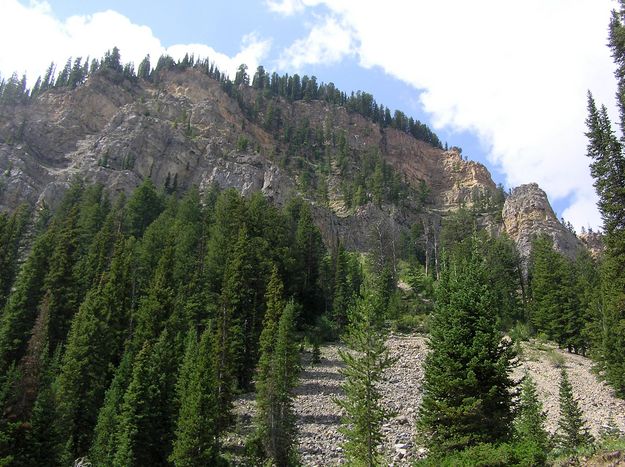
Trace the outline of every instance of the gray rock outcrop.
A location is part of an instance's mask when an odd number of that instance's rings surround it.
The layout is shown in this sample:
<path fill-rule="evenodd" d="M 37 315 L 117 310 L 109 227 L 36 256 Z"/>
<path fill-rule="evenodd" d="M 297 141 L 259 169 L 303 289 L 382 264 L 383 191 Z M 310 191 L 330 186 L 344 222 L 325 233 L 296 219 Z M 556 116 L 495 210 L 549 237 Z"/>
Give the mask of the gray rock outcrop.
<path fill-rule="evenodd" d="M 535 183 L 530 183 L 515 188 L 505 201 L 502 213 L 503 224 L 504 230 L 516 244 L 522 257 L 526 258 L 530 255 L 532 241 L 535 236 L 543 234 L 548 236 L 553 240 L 554 248 L 558 251 L 570 257 L 574 257 L 582 246 L 581 241 L 558 220 L 548 200 L 546 193 Z"/>
<path fill-rule="evenodd" d="M 309 161 L 296 154 L 288 155 L 296 161 L 285 164 L 289 147 L 282 130 L 267 130 L 262 112 L 252 118 L 248 108 L 267 98 L 257 90 L 243 87 L 237 90 L 241 104 L 227 94 L 219 83 L 197 70 L 163 72 L 155 82 L 119 80 L 104 73 L 96 73 L 76 89 L 50 89 L 28 103 L 0 104 L 0 210 L 11 210 L 23 202 L 56 205 L 73 178 L 79 177 L 88 182 L 100 182 L 113 194 L 131 191 L 148 176 L 158 186 L 175 185 L 182 191 L 195 184 L 202 191 L 215 183 L 224 188 L 234 187 L 244 194 L 261 191 L 276 204 L 283 204 L 294 194 L 315 198 L 306 187 L 307 166 L 320 165 L 320 161 Z M 440 218 L 462 206 L 471 207 L 479 200 L 491 200 L 499 196 L 489 171 L 482 164 L 464 159 L 455 148 L 443 151 L 394 128 L 384 128 L 358 114 L 320 100 L 290 102 L 284 99 L 272 97 L 271 104 L 289 128 L 307 127 L 324 136 L 318 154 L 335 152 L 337 135 L 345 135 L 349 158 L 347 168 L 340 169 L 333 160 L 326 176 L 327 197 L 324 202 L 313 202 L 315 218 L 327 244 L 335 244 L 339 237 L 346 249 L 368 249 L 371 237 L 384 230 L 385 242 L 393 242 L 416 223 L 440 225 Z M 558 222 L 543 191 L 533 184 L 516 188 L 504 205 L 502 222 L 493 210 L 479 215 L 490 232 L 506 231 L 516 242 L 523 256 L 528 256 L 533 234 L 546 233 L 552 237 L 557 249 L 572 256 L 581 243 Z M 370 204 L 348 210 L 344 192 L 346 177 L 372 154 L 379 154 L 412 191 L 396 204 L 376 205 Z"/>

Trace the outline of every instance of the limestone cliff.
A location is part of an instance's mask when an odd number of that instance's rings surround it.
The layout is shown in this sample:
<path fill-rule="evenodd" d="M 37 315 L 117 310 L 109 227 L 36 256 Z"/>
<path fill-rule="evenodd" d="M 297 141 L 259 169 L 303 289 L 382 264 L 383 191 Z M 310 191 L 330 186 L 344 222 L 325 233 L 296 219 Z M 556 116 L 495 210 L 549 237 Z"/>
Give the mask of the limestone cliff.
<path fill-rule="evenodd" d="M 381 126 L 346 108 L 318 100 L 289 101 L 246 86 L 237 89 L 236 99 L 227 93 L 221 83 L 194 69 L 164 71 L 154 82 L 120 79 L 107 71 L 96 73 L 76 89 L 50 89 L 29 102 L 0 106 L 0 210 L 12 209 L 21 202 L 56 204 L 71 180 L 77 176 L 89 182 L 102 182 L 112 193 L 129 192 L 148 176 L 159 186 L 174 185 L 181 191 L 195 184 L 202 191 L 215 182 L 223 188 L 234 187 L 244 194 L 259 190 L 280 205 L 296 192 L 314 204 L 318 224 L 328 243 L 340 238 L 348 248 L 366 249 L 372 227 L 377 225 L 398 232 L 427 217 L 435 217 L 435 224 L 449 211 L 495 197 L 497 189 L 487 169 L 480 163 L 464 160 L 457 150 L 443 151 L 394 128 Z M 553 236 L 557 246 L 565 252 L 576 248 L 579 242 L 565 231 L 555 217 L 542 190 L 532 184 L 515 190 L 503 209 L 505 231 L 514 238 L 523 253 L 527 253 L 531 234 L 542 230 Z M 369 203 L 349 207 L 343 189 L 345 181 L 371 152 L 379 154 L 407 187 L 400 202 Z M 317 159 L 309 160 L 294 154 L 283 135 L 304 128 L 316 141 L 308 146 Z M 310 173 L 325 176 L 325 196 L 318 195 L 323 183 L 312 189 L 306 177 Z M 339 135 L 345 138 L 343 168 L 335 158 Z M 279 115 L 277 127 L 267 124 L 274 112 Z M 330 168 L 326 173 L 318 168 L 323 162 Z M 492 230 L 501 230 L 501 225 L 490 225 Z"/>
<path fill-rule="evenodd" d="M 592 256 L 596 258 L 600 256 L 604 252 L 603 234 L 600 232 L 587 231 L 589 232 L 583 232 L 578 236 L 584 245 L 588 250 Z"/>
<path fill-rule="evenodd" d="M 571 257 L 582 247 L 582 242 L 576 237 L 574 233 L 565 228 L 558 220 L 548 200 L 546 193 L 536 183 L 530 183 L 513 189 L 511 195 L 507 197 L 503 208 L 502 215 L 504 230 L 510 238 L 514 240 L 522 256 L 526 257 L 530 254 L 532 238 L 536 235 L 544 234 L 552 238 L 555 249 Z"/>

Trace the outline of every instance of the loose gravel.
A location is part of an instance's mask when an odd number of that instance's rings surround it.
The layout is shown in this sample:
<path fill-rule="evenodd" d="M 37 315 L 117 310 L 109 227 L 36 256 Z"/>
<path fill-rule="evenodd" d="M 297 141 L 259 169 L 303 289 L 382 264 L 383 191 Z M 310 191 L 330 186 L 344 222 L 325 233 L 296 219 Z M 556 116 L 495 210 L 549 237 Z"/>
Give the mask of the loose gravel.
<path fill-rule="evenodd" d="M 559 413 L 558 404 L 558 389 L 561 365 L 566 366 L 576 396 L 592 434 L 598 437 L 603 427 L 612 423 L 625 433 L 625 401 L 615 397 L 611 389 L 596 376 L 591 360 L 581 356 L 567 353 L 547 344 L 531 342 L 524 343 L 518 366 L 513 372 L 513 378 L 520 380 L 527 370 L 536 382 L 540 398 L 548 415 L 547 429 L 552 432 L 556 431 Z M 334 400 L 343 396 L 341 388 L 343 377 L 340 372 L 342 363 L 338 353 L 340 345 L 326 345 L 321 348 L 321 363 L 311 364 L 309 352 L 303 354 L 299 384 L 295 391 L 294 407 L 297 415 L 299 449 L 303 465 L 315 467 L 319 466 L 340 465 L 344 462 L 342 446 L 343 436 L 339 431 L 342 412 Z M 385 374 L 386 380 L 380 387 L 385 405 L 395 413 L 382 428 L 386 438 L 383 451 L 389 466 L 407 466 L 425 454 L 425 450 L 415 443 L 416 430 L 415 421 L 421 397 L 422 366 L 427 350 L 427 339 L 421 335 L 408 336 L 392 335 L 387 342 L 391 355 L 397 358 L 396 363 Z M 226 442 L 234 453 L 241 452 L 244 438 L 251 431 L 254 408 L 254 394 L 247 394 L 238 400 L 235 409 L 238 421 L 236 432 L 227 438 Z"/>

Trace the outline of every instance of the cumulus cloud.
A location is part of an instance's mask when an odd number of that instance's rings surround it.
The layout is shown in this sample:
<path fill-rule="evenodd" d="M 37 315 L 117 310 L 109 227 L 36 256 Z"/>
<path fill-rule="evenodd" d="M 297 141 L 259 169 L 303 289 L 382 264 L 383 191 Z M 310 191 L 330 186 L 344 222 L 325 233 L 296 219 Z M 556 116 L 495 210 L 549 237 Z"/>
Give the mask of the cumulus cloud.
<path fill-rule="evenodd" d="M 231 57 L 217 51 L 211 47 L 203 44 L 178 44 L 167 48 L 166 53 L 176 59 L 182 59 L 185 54 L 193 55 L 197 58 L 208 58 L 217 65 L 220 70 L 225 72 L 231 77 L 235 76 L 237 68 L 242 64 L 246 64 L 251 71 L 255 70 L 261 63 L 262 58 L 266 56 L 271 46 L 271 41 L 267 39 L 263 40 L 259 39 L 255 34 L 245 35 L 242 41 L 241 50 L 235 55 Z"/>
<path fill-rule="evenodd" d="M 511 186 L 536 180 L 546 191 L 552 200 L 571 200 L 563 215 L 578 227 L 585 225 L 596 226 L 600 223 L 585 151 L 584 123 L 586 90 L 591 89 L 598 101 L 612 103 L 615 90 L 610 54 L 606 46 L 609 12 L 616 4 L 610 0 L 528 0 L 512 4 L 498 0 L 441 0 L 437 1 L 389 0 L 383 2 L 363 2 L 356 0 L 322 0 L 337 24 L 351 37 L 347 42 L 353 46 L 363 67 L 378 67 L 418 89 L 424 110 L 431 115 L 435 127 L 474 132 L 488 150 L 488 160 L 502 171 Z M 324 35 L 312 35 L 315 28 L 323 28 L 327 21 L 323 19 L 312 29 L 310 34 L 294 43 L 283 55 L 295 67 L 318 62 L 330 46 Z M 288 51 L 301 50 L 299 55 Z"/>
<path fill-rule="evenodd" d="M 289 70 L 299 70 L 303 65 L 332 64 L 338 62 L 347 55 L 353 52 L 353 46 L 352 33 L 345 24 L 340 24 L 335 17 L 325 17 L 320 24 L 314 25 L 310 30 L 308 36 L 297 40 L 286 49 L 282 53 L 278 61 L 279 68 Z"/>
<path fill-rule="evenodd" d="M 28 7 L 15 0 L 0 0 L 0 43 L 5 44 L 0 50 L 0 72 L 5 78 L 14 72 L 25 73 L 32 85 L 36 77 L 44 73 L 52 60 L 59 66 L 63 66 L 68 57 L 99 58 L 115 45 L 120 49 L 122 61 L 138 64 L 148 53 L 154 59 L 167 52 L 175 58 L 181 58 L 186 52 L 194 53 L 196 57 L 208 58 L 216 63 L 221 70 L 233 76 L 240 64 L 245 63 L 252 67 L 257 66 L 270 49 L 270 41 L 261 39 L 254 35 L 245 36 L 242 40 L 240 51 L 232 58 L 205 45 L 195 44 L 179 44 L 165 48 L 149 27 L 132 23 L 128 18 L 112 10 L 105 11 L 83 16 L 73 16 L 63 21 L 58 20 L 47 2 L 32 2 Z M 19 47 L 9 45 L 19 43 Z"/>
<path fill-rule="evenodd" d="M 266 0 L 265 4 L 266 4 L 270 11 L 284 15 L 289 16 L 295 13 L 303 10 L 305 6 L 301 0 Z"/>

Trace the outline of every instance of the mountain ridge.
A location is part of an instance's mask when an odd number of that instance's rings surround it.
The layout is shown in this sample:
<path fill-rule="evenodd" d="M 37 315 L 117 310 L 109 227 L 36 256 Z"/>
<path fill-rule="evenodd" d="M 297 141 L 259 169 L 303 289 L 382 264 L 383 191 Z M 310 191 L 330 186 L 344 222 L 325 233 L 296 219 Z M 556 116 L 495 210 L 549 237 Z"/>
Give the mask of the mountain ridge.
<path fill-rule="evenodd" d="M 314 99 L 289 100 L 243 83 L 230 87 L 194 68 L 162 70 L 150 80 L 125 78 L 118 71 L 103 69 L 91 74 L 82 85 L 72 88 L 49 89 L 25 103 L 0 104 L 0 169 L 4 174 L 0 191 L 0 210 L 12 210 L 21 202 L 55 205 L 72 179 L 77 176 L 88 182 L 103 183 L 111 193 L 129 192 L 148 176 L 158 186 L 181 191 L 195 185 L 205 192 L 214 182 L 223 188 L 233 187 L 244 194 L 261 191 L 276 204 L 283 204 L 294 195 L 305 197 L 315 206 L 316 218 L 327 244 L 336 244 L 339 238 L 348 249 L 366 250 L 371 224 L 384 223 L 402 232 L 417 222 L 436 233 L 444 216 L 465 206 L 478 212 L 481 224 L 493 232 L 508 232 L 525 256 L 532 234 L 549 233 L 558 249 L 572 256 L 581 244 L 556 218 L 543 192 L 535 191 L 523 208 L 513 202 L 515 189 L 504 205 L 505 193 L 495 185 L 485 165 L 464 159 L 458 149 L 442 150 L 401 130 L 380 124 L 345 107 Z M 522 215 L 535 220 L 530 230 L 513 227 L 505 221 Z M 536 215 L 537 211 L 548 213 L 544 220 Z"/>

